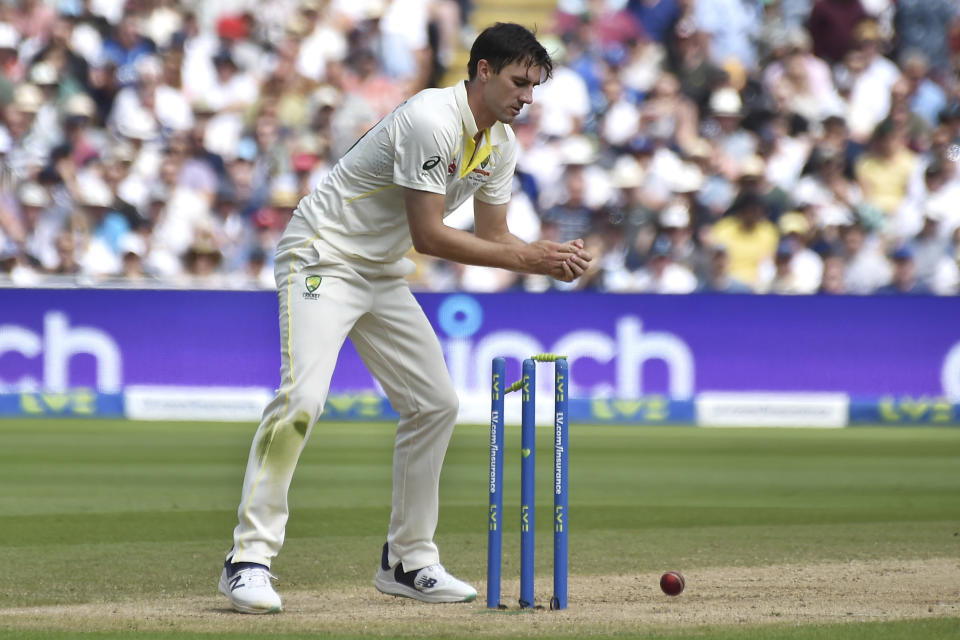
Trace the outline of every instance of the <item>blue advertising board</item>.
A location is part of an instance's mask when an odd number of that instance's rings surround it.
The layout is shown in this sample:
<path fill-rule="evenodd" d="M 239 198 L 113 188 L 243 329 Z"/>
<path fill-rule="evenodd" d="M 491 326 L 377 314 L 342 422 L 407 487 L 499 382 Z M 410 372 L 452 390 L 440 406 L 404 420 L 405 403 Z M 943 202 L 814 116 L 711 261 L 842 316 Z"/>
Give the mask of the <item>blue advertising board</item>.
<path fill-rule="evenodd" d="M 656 395 L 687 401 L 702 391 L 844 392 L 855 398 L 918 397 L 960 400 L 960 298 L 601 295 L 586 293 L 514 293 L 479 295 L 425 293 L 417 295 L 444 346 L 451 375 L 460 393 L 485 393 L 493 356 L 508 357 L 508 377 L 518 376 L 520 359 L 537 352 L 565 353 L 571 361 L 571 397 L 634 400 Z M 1 289 L 0 294 L 0 391 L 63 391 L 80 387 L 114 394 L 131 385 L 276 388 L 279 377 L 279 338 L 276 295 L 270 292 L 134 290 L 39 290 Z M 376 392 L 377 386 L 349 344 L 342 354 L 332 382 L 332 393 Z"/>

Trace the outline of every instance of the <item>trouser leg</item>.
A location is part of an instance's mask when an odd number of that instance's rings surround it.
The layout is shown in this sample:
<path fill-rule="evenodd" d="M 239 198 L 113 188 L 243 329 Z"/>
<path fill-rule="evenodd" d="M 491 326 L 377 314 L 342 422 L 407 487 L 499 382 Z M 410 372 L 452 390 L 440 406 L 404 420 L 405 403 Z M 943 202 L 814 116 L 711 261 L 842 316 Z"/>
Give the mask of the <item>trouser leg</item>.
<path fill-rule="evenodd" d="M 305 271 L 292 271 L 279 289 L 281 344 L 282 348 L 281 385 L 276 395 L 266 409 L 251 446 L 238 513 L 238 524 L 234 532 L 234 561 L 269 565 L 282 546 L 288 514 L 288 491 L 296 465 L 313 425 L 322 411 L 339 351 L 356 318 L 365 310 L 368 299 L 363 286 L 350 282 L 348 278 L 324 276 L 319 286 L 313 291 L 308 290 Z"/>
<path fill-rule="evenodd" d="M 382 386 L 392 405 L 400 415 L 394 450 L 392 509 L 387 539 L 391 566 L 402 560 L 405 571 L 410 571 L 439 562 L 439 554 L 433 539 L 438 520 L 440 474 L 443 461 L 457 416 L 458 400 L 447 369 L 440 344 L 429 322 L 403 280 L 375 281 L 376 295 L 373 310 L 359 319 L 350 336 L 363 361 Z"/>

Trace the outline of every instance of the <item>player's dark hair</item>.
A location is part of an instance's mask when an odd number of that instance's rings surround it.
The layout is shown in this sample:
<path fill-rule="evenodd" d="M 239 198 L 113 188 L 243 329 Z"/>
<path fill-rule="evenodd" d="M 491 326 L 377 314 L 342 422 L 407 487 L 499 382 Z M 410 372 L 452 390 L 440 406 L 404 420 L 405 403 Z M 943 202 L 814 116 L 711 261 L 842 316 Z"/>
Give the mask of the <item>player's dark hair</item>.
<path fill-rule="evenodd" d="M 551 78 L 553 65 L 550 56 L 531 31 L 518 24 L 499 22 L 479 33 L 472 46 L 467 69 L 469 80 L 475 80 L 479 60 L 484 59 L 490 64 L 495 73 L 499 73 L 505 66 L 517 62 L 540 67 L 546 75 L 545 79 Z"/>

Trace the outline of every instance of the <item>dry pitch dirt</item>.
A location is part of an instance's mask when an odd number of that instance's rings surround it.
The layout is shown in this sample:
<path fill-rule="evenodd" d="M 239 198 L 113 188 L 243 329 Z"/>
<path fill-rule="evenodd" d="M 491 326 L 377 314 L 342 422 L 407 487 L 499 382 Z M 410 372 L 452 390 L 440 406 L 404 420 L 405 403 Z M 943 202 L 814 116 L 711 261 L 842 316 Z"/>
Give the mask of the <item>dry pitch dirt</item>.
<path fill-rule="evenodd" d="M 374 635 L 531 636 L 621 633 L 665 627 L 778 623 L 804 624 L 939 617 L 960 617 L 960 558 L 904 561 L 888 560 L 816 565 L 788 565 L 753 568 L 712 568 L 685 572 L 688 588 L 678 597 L 667 597 L 658 590 L 659 574 L 577 577 L 570 581 L 570 607 L 565 611 L 492 612 L 485 609 L 483 588 L 477 602 L 463 605 L 432 605 L 380 595 L 371 586 L 332 591 L 284 591 L 282 583 L 278 584 L 286 608 L 282 615 L 248 616 L 232 613 L 216 593 L 213 577 L 210 596 L 186 599 L 162 598 L 151 601 L 112 602 L 28 608 L 0 609 L 0 629 L 139 630 L 254 633 L 313 632 Z M 503 591 L 505 602 L 514 602 L 520 588 L 517 582 L 505 581 Z M 537 582 L 537 593 L 545 599 L 552 586 L 549 578 Z"/>

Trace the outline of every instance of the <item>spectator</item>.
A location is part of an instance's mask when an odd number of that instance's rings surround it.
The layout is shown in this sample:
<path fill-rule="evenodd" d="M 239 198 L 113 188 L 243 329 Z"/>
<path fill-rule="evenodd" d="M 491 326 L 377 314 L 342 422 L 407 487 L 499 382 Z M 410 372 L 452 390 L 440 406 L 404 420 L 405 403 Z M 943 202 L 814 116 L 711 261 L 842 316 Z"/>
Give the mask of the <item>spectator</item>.
<path fill-rule="evenodd" d="M 697 279 L 689 268 L 675 262 L 672 252 L 673 248 L 668 238 L 660 235 L 651 247 L 649 261 L 646 267 L 635 274 L 634 290 L 643 292 L 665 294 L 683 294 L 690 293 L 697 288 Z"/>
<path fill-rule="evenodd" d="M 328 73 L 335 77 L 339 74 L 334 68 L 328 72 L 328 67 L 337 67 L 346 59 L 348 48 L 346 35 L 348 22 L 344 16 L 338 14 L 330 0 L 309 0 L 300 4 L 300 10 L 307 22 L 308 28 L 306 36 L 301 43 L 296 62 L 296 71 L 302 76 L 314 82 L 320 82 L 329 78 Z"/>
<path fill-rule="evenodd" d="M 843 227 L 842 232 L 844 266 L 844 281 L 845 287 L 850 293 L 863 295 L 872 293 L 881 287 L 889 284 L 892 276 L 890 265 L 879 248 L 879 243 L 876 237 L 868 236 L 864 228 L 858 223 Z"/>
<path fill-rule="evenodd" d="M 0 246 L 0 284 L 19 287 L 37 286 L 41 281 L 40 275 L 23 261 L 21 253 L 14 243 L 8 242 Z"/>
<path fill-rule="evenodd" d="M 657 42 L 664 43 L 671 37 L 671 33 L 681 16 L 681 9 L 679 0 L 628 0 L 627 9 L 633 13 L 648 36 Z"/>
<path fill-rule="evenodd" d="M 711 141 L 719 156 L 721 171 L 730 178 L 735 178 L 740 159 L 756 154 L 758 144 L 755 135 L 741 126 L 743 114 L 741 97 L 733 87 L 723 87 L 716 90 L 711 96 L 709 102 L 710 119 L 702 126 L 703 137 Z"/>
<path fill-rule="evenodd" d="M 82 268 L 78 262 L 75 249 L 75 240 L 73 232 L 68 229 L 63 229 L 57 235 L 55 241 L 55 250 L 57 254 L 57 264 L 50 273 L 57 276 L 76 276 L 81 273 Z"/>
<path fill-rule="evenodd" d="M 858 24 L 869 17 L 859 0 L 816 0 L 813 5 L 806 24 L 812 38 L 814 55 L 830 63 L 837 63 L 843 60 L 853 45 L 855 37 L 854 32 Z"/>
<path fill-rule="evenodd" d="M 844 159 L 840 152 L 831 146 L 824 145 L 813 149 L 808 165 L 808 173 L 799 180 L 793 193 L 795 201 L 810 206 L 813 212 L 817 227 L 827 230 L 828 236 L 833 237 L 831 229 L 853 223 L 853 211 L 861 204 L 862 194 L 856 182 L 848 178 L 844 173 Z"/>
<path fill-rule="evenodd" d="M 618 74 L 628 92 L 635 98 L 643 95 L 651 89 L 665 66 L 666 60 L 666 49 L 662 44 L 643 35 L 624 43 L 624 54 L 623 59 L 618 66 Z"/>
<path fill-rule="evenodd" d="M 51 150 L 45 135 L 36 127 L 35 116 L 43 105 L 43 94 L 34 84 L 22 83 L 14 89 L 13 101 L 4 108 L 5 135 L 8 139 L 6 154 L 6 164 L 16 180 L 27 180 L 38 168 L 43 166 Z"/>
<path fill-rule="evenodd" d="M 731 275 L 756 290 L 760 285 L 760 269 L 767 262 L 773 259 L 778 243 L 779 235 L 775 227 L 766 217 L 766 206 L 762 197 L 754 193 L 746 193 L 736 200 L 728 214 L 714 225 L 712 232 L 712 244 L 725 246 L 729 255 Z"/>
<path fill-rule="evenodd" d="M 344 92 L 363 99 L 378 120 L 386 115 L 402 101 L 404 94 L 403 85 L 379 70 L 376 56 L 372 50 L 363 49 L 353 53 L 343 74 L 342 81 L 342 88 Z"/>
<path fill-rule="evenodd" d="M 917 276 L 913 251 L 909 246 L 905 245 L 894 251 L 891 256 L 893 267 L 891 282 L 877 289 L 875 293 L 881 295 L 927 295 L 931 293 L 928 287 Z"/>
<path fill-rule="evenodd" d="M 695 272 L 700 269 L 698 249 L 692 235 L 690 210 L 686 202 L 678 199 L 670 204 L 661 211 L 658 217 L 660 235 L 669 241 L 673 261 Z"/>
<path fill-rule="evenodd" d="M 758 147 L 758 154 L 765 162 L 764 177 L 771 185 L 788 194 L 792 194 L 802 173 L 813 144 L 811 137 L 807 134 L 791 131 L 789 118 L 784 115 L 773 115 L 761 131 Z M 823 128 L 828 131 L 837 118 L 833 116 L 823 120 Z M 841 137 L 839 144 L 845 143 L 845 137 Z"/>
<path fill-rule="evenodd" d="M 227 281 L 219 271 L 222 260 L 222 254 L 210 237 L 201 231 L 196 239 L 187 249 L 182 257 L 184 266 L 183 275 L 187 284 L 196 287 L 204 288 L 221 286 Z"/>
<path fill-rule="evenodd" d="M 58 260 L 54 245 L 56 236 L 64 222 L 63 217 L 51 210 L 53 202 L 47 190 L 37 182 L 27 182 L 21 186 L 18 196 L 21 213 L 17 231 L 13 236 L 22 249 L 22 257 L 26 258 L 44 271 L 51 271 L 56 267 Z"/>
<path fill-rule="evenodd" d="M 691 98 L 701 111 L 707 108 L 708 101 L 714 89 L 725 80 L 725 73 L 710 60 L 707 47 L 708 38 L 707 34 L 694 30 L 690 24 L 684 29 L 678 23 L 678 28 L 670 42 L 669 55 L 669 67 L 679 80 L 684 94 Z"/>
<path fill-rule="evenodd" d="M 276 286 L 274 279 L 273 269 L 272 265 L 267 259 L 266 253 L 260 248 L 254 248 L 248 256 L 243 271 L 246 277 L 245 281 L 241 284 L 248 287 L 274 290 Z"/>
<path fill-rule="evenodd" d="M 206 149 L 223 156 L 232 154 L 243 131 L 245 111 L 256 103 L 259 93 L 258 84 L 253 75 L 241 69 L 229 49 L 219 49 L 212 58 L 215 69 L 215 76 L 210 85 L 203 91 L 203 98 L 209 108 L 216 112 L 207 125 Z"/>
<path fill-rule="evenodd" d="M 91 98 L 85 93 L 77 93 L 67 99 L 63 106 L 62 118 L 64 134 L 64 143 L 70 152 L 69 159 L 73 166 L 74 170 L 78 170 L 86 162 L 100 153 L 100 148 L 105 146 L 102 137 L 93 127 L 96 110 L 96 106 Z"/>
<path fill-rule="evenodd" d="M 565 51 L 560 44 L 560 51 L 552 55 L 555 65 L 553 76 L 549 82 L 535 88 L 534 102 L 540 109 L 539 128 L 542 135 L 559 138 L 582 132 L 591 112 L 590 96 L 587 84 L 580 75 L 567 66 L 558 63 L 564 60 Z"/>
<path fill-rule="evenodd" d="M 843 113 L 843 103 L 835 88 L 829 66 L 822 60 L 812 54 L 809 34 L 801 28 L 795 28 L 785 36 L 786 43 L 782 57 L 768 66 L 763 74 L 764 86 L 777 102 L 780 109 L 788 114 L 797 114 L 812 122 L 819 122 L 832 115 L 837 115 Z"/>
<path fill-rule="evenodd" d="M 586 180 L 584 164 L 566 164 L 564 171 L 562 200 L 543 213 L 543 220 L 556 226 L 557 230 L 557 242 L 566 242 L 577 238 L 586 237 L 593 223 L 594 210 L 589 207 L 586 202 Z"/>
<path fill-rule="evenodd" d="M 430 21 L 430 3 L 426 0 L 393 0 L 385 5 L 385 10 L 379 20 L 380 48 L 381 52 L 380 65 L 386 74 L 401 85 L 404 94 L 411 95 L 426 86 L 431 74 L 430 55 L 428 35 L 428 25 Z"/>
<path fill-rule="evenodd" d="M 20 34 L 12 24 L 5 22 L 0 22 L 0 105 L 9 103 L 13 97 L 13 89 L 15 84 L 23 80 L 25 72 L 25 68 L 19 54 L 18 49 L 21 39 Z"/>
<path fill-rule="evenodd" d="M 861 24 L 856 31 L 857 37 L 854 47 L 850 49 L 840 70 L 842 77 L 840 81 L 847 91 L 847 109 L 846 118 L 852 138 L 857 142 L 866 143 L 877 125 L 889 115 L 891 103 L 890 99 L 891 89 L 900 76 L 899 70 L 891 61 L 880 54 L 880 35 L 875 23 L 868 21 Z"/>
<path fill-rule="evenodd" d="M 54 21 L 49 38 L 31 58 L 31 62 L 34 66 L 42 63 L 51 67 L 57 80 L 55 88 L 58 92 L 58 102 L 84 90 L 88 74 L 88 63 L 78 50 L 83 49 L 76 36 L 75 21 L 66 16 L 60 15 Z"/>
<path fill-rule="evenodd" d="M 612 69 L 608 69 L 603 80 L 603 108 L 597 113 L 598 118 L 597 129 L 601 140 L 608 145 L 615 148 L 623 148 L 634 137 L 638 134 L 641 117 L 641 111 L 633 101 L 628 98 L 620 78 Z"/>
<path fill-rule="evenodd" d="M 809 248 L 808 243 L 811 237 L 811 229 L 805 215 L 798 211 L 791 211 L 780 216 L 777 225 L 782 237 L 777 248 L 774 265 L 764 265 L 761 269 L 760 279 L 761 283 L 760 289 L 776 293 L 807 294 L 815 293 L 820 286 L 823 276 L 823 260 L 817 253 Z"/>
<path fill-rule="evenodd" d="M 82 182 L 79 201 L 80 209 L 79 215 L 74 218 L 73 227 L 85 239 L 79 260 L 83 273 L 97 279 L 118 274 L 121 269 L 119 250 L 119 238 L 129 231 L 129 224 L 123 215 L 113 210 L 114 195 L 106 183 L 96 176 L 90 176 Z"/>
<path fill-rule="evenodd" d="M 958 5 L 950 0 L 897 0 L 895 23 L 901 51 L 916 50 L 923 52 L 937 75 L 943 79 L 950 71 L 950 53 L 946 27 L 954 21 L 958 14 Z"/>
<path fill-rule="evenodd" d="M 151 41 L 143 36 L 141 29 L 142 15 L 137 11 L 123 13 L 119 23 L 113 31 L 112 36 L 106 39 L 103 44 L 103 53 L 105 60 L 111 63 L 116 69 L 116 77 L 121 86 L 133 85 L 137 78 L 136 63 L 139 58 L 154 52 L 155 46 Z"/>
<path fill-rule="evenodd" d="M 758 287 L 759 291 L 775 294 L 798 294 L 807 293 L 800 282 L 798 282 L 798 276 L 793 266 L 794 248 L 788 241 L 782 240 L 778 245 L 774 258 L 770 282 L 766 284 L 762 284 Z"/>
<path fill-rule="evenodd" d="M 943 88 L 931 79 L 927 56 L 919 50 L 913 49 L 904 51 L 901 57 L 900 67 L 902 68 L 907 85 L 908 101 L 911 112 L 922 119 L 931 130 L 938 125 L 939 115 L 947 105 L 947 97 Z"/>
<path fill-rule="evenodd" d="M 710 36 L 710 58 L 717 66 L 724 67 L 732 62 L 740 68 L 753 71 L 757 64 L 757 53 L 755 42 L 760 34 L 763 14 L 760 0 L 701 0 L 695 4 L 694 16 L 699 30 Z"/>
<path fill-rule="evenodd" d="M 716 245 L 708 250 L 709 258 L 709 268 L 703 279 L 701 280 L 697 290 L 701 292 L 740 294 L 754 293 L 751 287 L 730 275 L 729 267 L 730 263 L 729 255 L 724 245 Z"/>
<path fill-rule="evenodd" d="M 845 263 L 842 255 L 830 253 L 824 257 L 824 265 L 822 281 L 817 293 L 829 295 L 842 295 L 848 293 L 845 281 Z"/>
<path fill-rule="evenodd" d="M 120 277 L 129 282 L 137 282 L 141 283 L 149 278 L 144 267 L 144 261 L 147 251 L 146 244 L 141 236 L 134 233 L 127 233 L 120 238 L 118 245 L 118 251 L 121 260 Z"/>
<path fill-rule="evenodd" d="M 954 205 L 960 197 L 960 182 L 952 180 L 946 164 L 938 160 L 934 160 L 927 165 L 923 173 L 922 181 L 913 179 L 909 185 L 907 195 L 889 226 L 887 231 L 890 236 L 902 242 L 914 236 L 924 233 L 929 222 L 935 220 L 944 238 L 949 236 L 953 228 L 960 224 L 960 218 Z M 925 222 L 924 217 L 931 217 L 930 221 Z"/>
<path fill-rule="evenodd" d="M 923 225 L 919 233 L 914 236 L 910 242 L 910 248 L 913 253 L 916 275 L 920 283 L 932 290 L 936 285 L 937 272 L 943 259 L 950 255 L 952 247 L 948 236 L 941 233 L 940 226 L 940 213 L 934 209 L 927 209 L 923 218 Z"/>
<path fill-rule="evenodd" d="M 140 57 L 134 65 L 135 78 L 129 86 L 120 90 L 117 95 L 110 114 L 110 122 L 113 128 L 128 127 L 131 122 L 142 121 L 145 130 L 154 131 L 158 134 L 162 132 L 184 131 L 193 126 L 193 113 L 184 96 L 175 88 L 162 84 L 163 67 L 159 58 L 152 55 L 145 55 Z"/>
<path fill-rule="evenodd" d="M 871 139 L 868 151 L 856 162 L 855 171 L 857 182 L 863 194 L 863 203 L 877 208 L 883 213 L 885 222 L 892 218 L 901 205 L 907 193 L 908 184 L 918 162 L 915 154 L 907 148 L 903 134 L 895 130 L 893 123 L 887 119 L 877 127 Z"/>
<path fill-rule="evenodd" d="M 640 108 L 640 114 L 645 134 L 663 141 L 669 146 L 678 148 L 689 153 L 698 137 L 697 125 L 698 115 L 695 104 L 681 92 L 679 82 L 673 74 L 663 73 L 655 83 L 651 92 Z"/>

